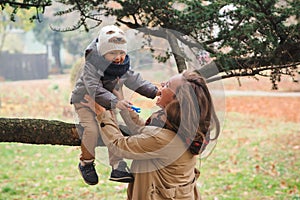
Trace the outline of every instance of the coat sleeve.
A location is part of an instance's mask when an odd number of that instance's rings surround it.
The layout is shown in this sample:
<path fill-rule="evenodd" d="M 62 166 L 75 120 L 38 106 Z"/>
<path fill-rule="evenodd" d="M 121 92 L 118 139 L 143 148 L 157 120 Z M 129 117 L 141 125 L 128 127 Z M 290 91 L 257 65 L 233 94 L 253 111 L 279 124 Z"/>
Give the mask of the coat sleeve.
<path fill-rule="evenodd" d="M 132 135 L 135 135 L 140 133 L 140 129 L 144 127 L 145 125 L 145 124 L 144 120 L 141 119 L 138 114 L 137 114 L 133 111 L 126 110 L 122 110 L 121 109 L 120 114 L 125 123 Z"/>
<path fill-rule="evenodd" d="M 158 88 L 150 82 L 146 80 L 144 80 L 140 74 L 131 70 L 128 70 L 127 75 L 127 79 L 124 84 L 130 89 L 137 92 L 138 93 L 145 97 L 154 99 L 155 98 L 158 91 Z"/>
<path fill-rule="evenodd" d="M 88 94 L 95 99 L 96 102 L 107 109 L 115 108 L 116 104 L 118 101 L 116 96 L 109 91 L 103 87 L 103 82 L 102 84 L 101 76 L 94 65 L 90 60 L 94 60 L 89 56 L 93 56 L 92 53 L 86 53 L 86 60 L 83 73 L 83 81 L 87 90 Z"/>
<path fill-rule="evenodd" d="M 157 127 L 149 126 L 144 126 L 139 129 L 140 133 L 136 135 L 130 136 L 123 136 L 118 127 L 114 121 L 110 111 L 106 111 L 97 116 L 98 121 L 100 126 L 100 130 L 102 138 L 106 146 L 116 155 L 124 158 L 138 160 L 150 159 L 159 158 L 168 158 L 171 152 L 165 150 L 169 148 L 165 148 L 175 136 L 176 134 L 171 131 Z M 173 136 L 171 137 L 160 137 L 163 135 Z"/>

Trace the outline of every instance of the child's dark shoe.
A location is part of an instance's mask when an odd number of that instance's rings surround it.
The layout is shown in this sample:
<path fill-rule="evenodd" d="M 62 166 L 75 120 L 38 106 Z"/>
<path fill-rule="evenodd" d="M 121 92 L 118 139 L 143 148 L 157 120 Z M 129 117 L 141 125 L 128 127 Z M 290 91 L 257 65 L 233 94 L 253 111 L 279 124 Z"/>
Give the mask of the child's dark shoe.
<path fill-rule="evenodd" d="M 90 163 L 88 163 L 83 166 L 82 166 L 80 162 L 78 166 L 78 167 L 81 174 L 85 182 L 90 185 L 94 185 L 98 183 L 98 176 L 95 169 L 94 164 L 93 162 Z"/>
<path fill-rule="evenodd" d="M 133 176 L 130 172 L 127 166 L 126 162 L 122 161 L 120 161 L 117 169 L 113 169 L 111 173 L 110 178 L 109 180 L 114 181 L 126 183 L 129 183 L 134 181 L 134 177 Z"/>

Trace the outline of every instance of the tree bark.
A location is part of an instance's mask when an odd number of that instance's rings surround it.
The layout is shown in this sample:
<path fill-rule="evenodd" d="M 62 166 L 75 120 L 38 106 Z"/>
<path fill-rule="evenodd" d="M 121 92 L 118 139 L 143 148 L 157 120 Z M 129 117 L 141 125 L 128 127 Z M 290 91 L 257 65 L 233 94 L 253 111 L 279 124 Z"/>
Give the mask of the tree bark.
<path fill-rule="evenodd" d="M 185 58 L 182 56 L 183 52 L 181 51 L 176 37 L 170 30 L 166 30 L 167 32 L 167 37 L 169 44 L 171 48 L 171 52 L 173 53 L 175 61 L 176 61 L 178 72 L 179 73 L 183 72 L 187 67 L 185 62 Z"/>
<path fill-rule="evenodd" d="M 77 125 L 60 121 L 49 120 L 39 119 L 29 119 L 7 118 L 0 118 L 0 142 L 13 142 L 35 144 L 48 144 L 57 145 L 80 146 L 80 135 L 77 131 L 76 127 Z"/>

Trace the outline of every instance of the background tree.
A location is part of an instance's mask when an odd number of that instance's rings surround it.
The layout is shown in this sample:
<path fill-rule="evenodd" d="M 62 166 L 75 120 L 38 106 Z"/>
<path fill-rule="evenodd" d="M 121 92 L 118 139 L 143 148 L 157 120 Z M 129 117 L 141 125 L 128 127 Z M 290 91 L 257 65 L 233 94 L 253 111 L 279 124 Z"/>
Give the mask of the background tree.
<path fill-rule="evenodd" d="M 208 1 L 196 0 L 192 1 L 176 0 L 160 0 L 150 1 L 132 0 L 128 1 L 118 0 L 113 1 L 99 0 L 59 0 L 68 7 L 56 13 L 57 16 L 63 16 L 72 13 L 79 13 L 78 21 L 72 26 L 53 28 L 62 31 L 70 31 L 83 28 L 87 31 L 101 24 L 101 16 L 115 16 L 118 23 L 134 29 L 139 28 L 155 28 L 153 29 L 142 29 L 148 34 L 158 37 L 163 37 L 169 42 L 171 50 L 176 61 L 179 73 L 186 68 L 186 61 L 188 57 L 182 50 L 184 45 L 191 47 L 195 55 L 202 50 L 209 52 L 216 64 L 219 73 L 209 73 L 210 65 L 203 66 L 199 71 L 206 73 L 206 77 L 213 81 L 215 75 L 223 78 L 260 75 L 270 77 L 275 90 L 282 74 L 293 77 L 299 72 L 300 56 L 300 28 L 299 17 L 300 4 L 298 0 L 225 0 L 221 1 L 213 0 Z M 39 1 L 31 0 L 21 3 L 14 0 L 3 0 L 0 5 L 4 10 L 8 6 L 22 8 L 35 7 L 39 11 L 46 7 L 51 5 L 51 0 L 43 0 Z"/>
<path fill-rule="evenodd" d="M 288 75 L 293 78 L 298 71 L 297 65 L 299 65 L 300 57 L 299 39 L 300 37 L 299 12 L 300 4 L 298 0 L 285 1 L 285 0 L 241 0 L 207 1 L 197 0 L 193 1 L 175 0 L 166 1 L 162 0 L 150 1 L 131 0 L 127 1 L 119 0 L 111 1 L 99 0 L 89 1 L 77 0 L 73 1 L 65 0 L 58 1 L 68 6 L 67 10 L 61 10 L 55 14 L 61 16 L 76 12 L 80 13 L 78 20 L 73 26 L 62 28 L 59 30 L 69 31 L 81 28 L 88 30 L 101 24 L 101 20 L 100 15 L 111 16 L 115 16 L 118 22 L 132 28 L 153 27 L 157 28 L 161 27 L 183 33 L 176 36 L 174 41 L 174 32 L 157 35 L 155 30 L 147 33 L 161 37 L 167 38 L 170 43 L 173 52 L 177 52 L 179 41 L 184 44 L 190 47 L 194 45 L 196 49 L 204 48 L 215 59 L 219 72 L 226 74 L 221 74 L 222 78 L 238 76 L 252 76 L 257 75 L 268 76 L 272 81 L 275 89 L 276 87 L 276 82 L 280 80 L 280 75 Z M 32 6 L 38 8 L 45 8 L 51 1 L 49 0 L 38 1 L 30 1 L 25 6 Z M 186 68 L 184 60 L 186 57 L 178 56 L 179 52 L 174 54 L 177 63 L 179 72 Z M 16 5 L 16 1 L 5 1 L 1 4 L 4 9 L 6 5 Z M 185 39 L 185 35 L 192 37 L 196 42 L 195 44 Z M 201 48 L 196 43 L 202 44 Z"/>
<path fill-rule="evenodd" d="M 44 44 L 46 47 L 50 46 L 51 54 L 53 55 L 54 59 L 54 69 L 58 69 L 56 70 L 60 73 L 62 73 L 63 69 L 62 70 L 61 55 L 61 50 L 63 42 L 63 34 L 60 32 L 51 30 L 49 25 L 52 21 L 51 18 L 42 15 L 38 17 L 40 21 L 35 21 L 36 26 L 34 27 L 33 31 L 35 36 L 37 40 Z"/>
<path fill-rule="evenodd" d="M 34 15 L 35 13 L 34 9 L 33 8 L 29 9 L 23 9 L 18 12 L 14 11 L 13 7 L 8 7 L 4 10 L 0 11 L 1 15 L 0 16 L 1 20 L 0 27 L 0 55 L 3 50 L 7 37 L 9 34 L 13 29 L 17 30 L 21 30 L 25 32 L 29 31 L 33 28 L 35 24 L 27 17 L 30 15 Z M 14 23 L 10 22 L 13 21 Z"/>

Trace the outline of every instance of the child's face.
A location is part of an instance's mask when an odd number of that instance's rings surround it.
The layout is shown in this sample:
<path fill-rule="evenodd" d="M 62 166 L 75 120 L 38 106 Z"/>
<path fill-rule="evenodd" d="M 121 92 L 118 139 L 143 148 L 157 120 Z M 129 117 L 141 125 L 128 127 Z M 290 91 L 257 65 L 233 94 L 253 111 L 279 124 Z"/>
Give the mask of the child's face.
<path fill-rule="evenodd" d="M 114 63 L 118 64 L 122 64 L 124 62 L 126 55 L 126 53 L 124 51 L 120 50 L 114 50 L 112 51 L 111 51 L 105 54 L 104 57 L 107 60 Z"/>

